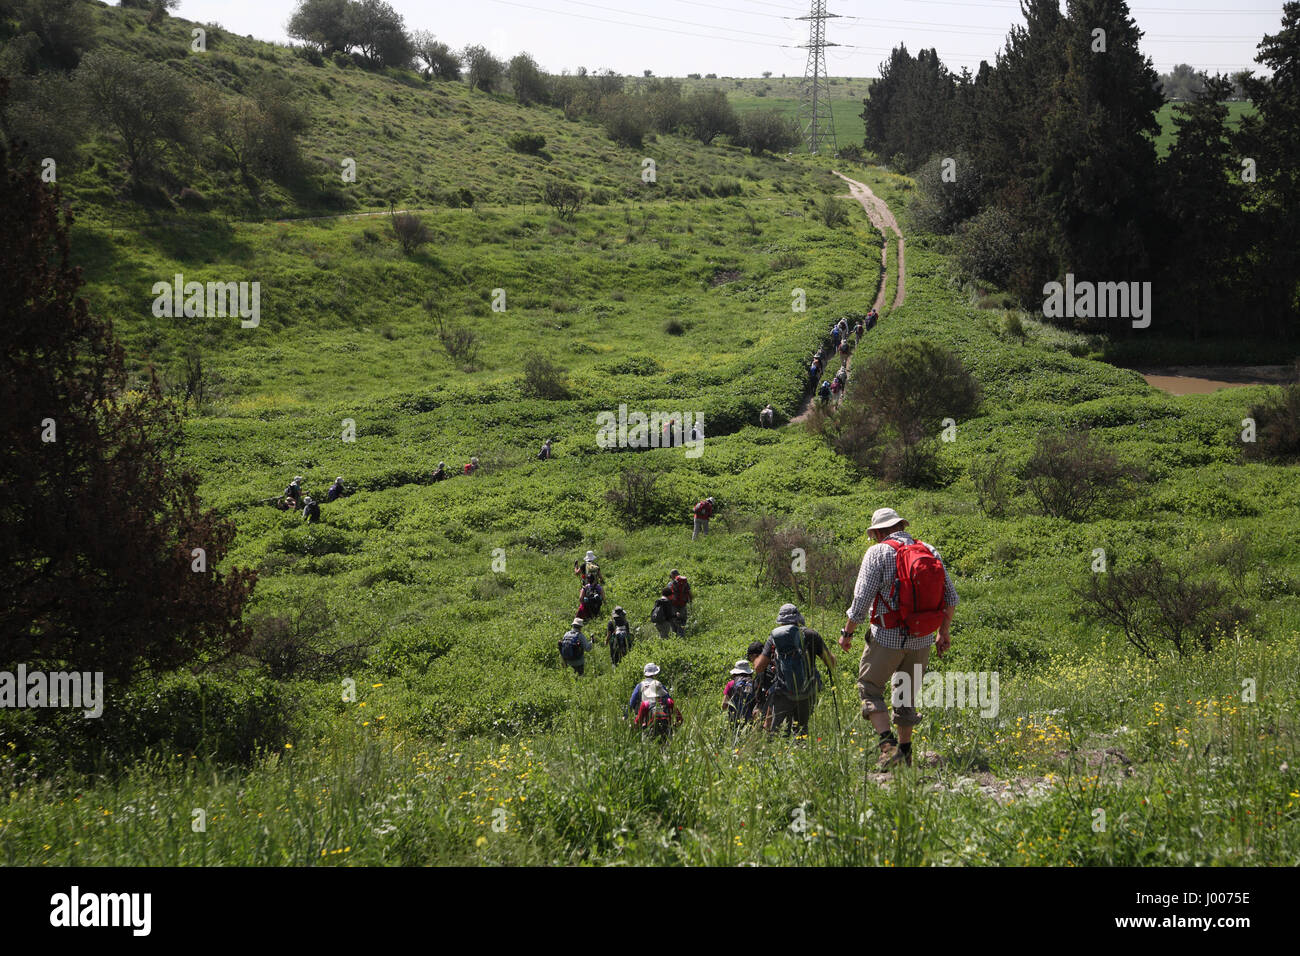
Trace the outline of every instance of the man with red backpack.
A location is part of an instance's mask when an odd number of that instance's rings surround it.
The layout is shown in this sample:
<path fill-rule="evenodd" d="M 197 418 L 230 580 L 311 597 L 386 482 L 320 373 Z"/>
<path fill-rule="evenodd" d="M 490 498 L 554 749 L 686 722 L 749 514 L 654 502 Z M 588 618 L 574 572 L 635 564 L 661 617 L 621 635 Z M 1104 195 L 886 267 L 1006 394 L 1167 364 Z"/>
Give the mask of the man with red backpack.
<path fill-rule="evenodd" d="M 950 627 L 958 596 L 937 550 L 906 533 L 907 524 L 893 509 L 883 508 L 874 512 L 869 532 L 874 542 L 864 556 L 839 644 L 848 652 L 853 632 L 864 619 L 870 616 L 870 633 L 860 661 L 858 685 L 864 719 L 870 721 L 880 740 L 879 768 L 886 771 L 901 762 L 911 766 L 911 739 L 914 726 L 921 721 L 913 698 L 918 689 L 933 646 L 941 657 L 951 644 Z M 912 690 L 893 711 L 898 737 L 890 730 L 889 707 L 884 694 L 892 686 L 895 673 L 904 673 Z"/>
<path fill-rule="evenodd" d="M 700 533 L 708 534 L 708 523 L 714 512 L 714 500 L 711 496 L 707 498 L 697 503 L 693 510 L 694 524 L 692 540 L 696 539 Z"/>
<path fill-rule="evenodd" d="M 679 635 L 683 633 L 687 622 L 687 606 L 693 599 L 689 581 L 674 568 L 670 573 L 670 587 L 672 591 L 671 601 L 676 620 L 675 630 Z"/>

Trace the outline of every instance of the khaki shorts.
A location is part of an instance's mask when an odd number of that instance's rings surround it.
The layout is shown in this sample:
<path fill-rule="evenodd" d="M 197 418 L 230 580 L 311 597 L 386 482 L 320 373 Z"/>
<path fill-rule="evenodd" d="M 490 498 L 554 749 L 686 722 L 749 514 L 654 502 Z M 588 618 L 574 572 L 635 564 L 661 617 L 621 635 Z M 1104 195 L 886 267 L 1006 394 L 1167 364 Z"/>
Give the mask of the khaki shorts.
<path fill-rule="evenodd" d="M 919 692 L 920 677 L 924 675 L 933 645 L 916 650 L 897 650 L 884 647 L 877 643 L 867 643 L 860 661 L 858 688 L 863 718 L 869 720 L 872 713 L 889 713 L 889 705 L 885 697 L 893 694 L 892 678 L 895 673 L 901 671 L 907 674 L 912 688 Z M 894 724 L 900 727 L 914 726 L 920 722 L 921 716 L 909 699 L 909 705 L 896 707 L 894 711 Z"/>

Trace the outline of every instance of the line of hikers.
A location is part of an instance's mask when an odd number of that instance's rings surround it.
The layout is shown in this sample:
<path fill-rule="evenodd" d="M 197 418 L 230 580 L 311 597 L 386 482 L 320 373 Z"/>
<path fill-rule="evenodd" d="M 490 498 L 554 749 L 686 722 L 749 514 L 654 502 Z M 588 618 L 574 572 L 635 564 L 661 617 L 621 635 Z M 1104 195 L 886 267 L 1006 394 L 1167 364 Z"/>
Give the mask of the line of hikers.
<path fill-rule="evenodd" d="M 294 511 L 301 509 L 303 520 L 309 523 L 317 523 L 321 520 L 320 503 L 302 490 L 303 475 L 294 477 L 279 498 L 269 499 L 279 510 Z M 333 502 L 346 493 L 342 476 L 338 476 L 326 492 L 326 503 Z"/>
<path fill-rule="evenodd" d="M 605 597 L 605 580 L 594 552 L 589 550 L 581 560 L 575 562 L 574 573 L 580 579 L 579 608 L 569 628 L 557 643 L 562 661 L 580 676 L 585 672 L 585 656 L 594 646 L 584 630 L 592 619 L 599 616 Z M 688 579 L 675 568 L 669 572 L 669 583 L 663 588 L 650 613 L 650 619 L 655 625 L 660 638 L 666 639 L 672 634 L 683 637 L 687 623 L 688 608 L 694 597 Z M 612 665 L 616 667 L 633 645 L 633 630 L 623 607 L 616 605 L 606 626 L 605 643 L 609 648 Z"/>
<path fill-rule="evenodd" d="M 842 317 L 829 328 L 826 342 L 813 354 L 809 367 L 809 381 L 814 388 L 819 401 L 823 404 L 833 400 L 837 403 L 842 399 L 847 385 L 848 367 L 852 352 L 866 331 L 870 331 L 879 321 L 878 311 L 874 308 L 859 319 L 851 327 L 848 316 Z M 822 377 L 831 358 L 838 355 L 840 359 L 840 367 L 832 377 L 826 380 Z"/>
<path fill-rule="evenodd" d="M 912 763 L 911 736 L 920 719 L 914 696 L 928 666 L 932 647 L 941 657 L 951 645 L 950 625 L 959 599 L 939 552 L 907 532 L 908 523 L 889 507 L 875 510 L 868 532 L 873 543 L 864 554 L 838 644 L 846 652 L 851 649 L 853 635 L 864 620 L 871 622 L 858 669 L 857 686 L 862 716 L 878 734 L 877 768 L 884 770 Z M 758 724 L 771 731 L 805 736 L 820 693 L 826 685 L 816 664 L 825 663 L 833 690 L 836 659 L 819 632 L 808 626 L 796 605 L 786 603 L 777 611 L 776 626 L 763 641 L 753 642 L 731 670 L 723 694 L 722 706 L 736 727 Z M 661 668 L 648 663 L 624 713 L 635 714 L 633 724 L 665 738 L 683 720 L 679 709 L 658 677 Z M 562 657 L 580 676 L 584 669 L 583 652 L 592 650 L 592 642 L 581 632 L 585 621 L 577 617 L 560 643 Z M 615 667 L 631 647 L 631 628 L 621 606 L 607 623 L 606 638 Z M 651 619 L 657 622 L 675 606 L 670 585 L 657 602 Z M 681 609 L 690 601 L 689 583 L 675 570 L 669 575 L 685 596 Z M 898 686 L 912 688 L 894 702 L 896 674 L 905 674 L 908 680 Z M 676 616 L 659 629 L 666 638 L 668 625 L 679 633 Z"/>

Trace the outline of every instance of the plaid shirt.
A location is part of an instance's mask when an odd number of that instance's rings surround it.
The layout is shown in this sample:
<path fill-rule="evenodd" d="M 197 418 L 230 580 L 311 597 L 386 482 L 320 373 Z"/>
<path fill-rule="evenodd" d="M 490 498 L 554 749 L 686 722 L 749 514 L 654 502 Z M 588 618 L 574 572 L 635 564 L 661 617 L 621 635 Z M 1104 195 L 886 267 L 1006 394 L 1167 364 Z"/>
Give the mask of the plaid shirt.
<path fill-rule="evenodd" d="M 846 613 L 850 619 L 860 624 L 870 615 L 873 601 L 879 594 L 881 606 L 893 610 L 897 609 L 888 599 L 897 581 L 896 552 L 892 547 L 882 542 L 871 546 L 865 553 L 854 590 L 853 603 Z M 927 647 L 934 643 L 934 634 L 919 637 L 910 635 L 905 627 L 884 628 L 872 623 L 870 640 L 890 649 L 915 650 Z M 959 599 L 945 565 L 945 600 L 948 607 L 956 607 Z M 888 536 L 906 545 L 916 542 L 906 531 L 898 531 Z M 938 552 L 927 544 L 927 548 L 942 562 Z"/>

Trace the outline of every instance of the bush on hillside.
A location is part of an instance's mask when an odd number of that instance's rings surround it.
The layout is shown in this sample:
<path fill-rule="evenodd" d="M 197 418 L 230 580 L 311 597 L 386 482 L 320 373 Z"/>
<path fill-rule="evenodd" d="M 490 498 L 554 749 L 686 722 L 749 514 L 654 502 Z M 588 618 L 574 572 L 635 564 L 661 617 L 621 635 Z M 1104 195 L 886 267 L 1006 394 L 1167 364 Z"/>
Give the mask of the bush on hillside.
<path fill-rule="evenodd" d="M 976 214 L 981 206 L 983 179 L 977 163 L 963 150 L 957 150 L 949 157 L 936 155 L 923 165 L 916 174 L 917 196 L 908 208 L 912 221 L 920 231 L 949 235 L 963 222 Z"/>
<path fill-rule="evenodd" d="M 818 210 L 817 215 L 821 222 L 829 228 L 833 228 L 845 224 L 849 218 L 849 207 L 836 197 L 828 195 L 823 200 Z"/>
<path fill-rule="evenodd" d="M 1238 626 L 1250 618 L 1250 610 L 1230 601 L 1235 592 L 1212 580 L 1195 580 L 1182 568 L 1169 565 L 1155 557 L 1147 557 L 1121 569 L 1114 560 L 1108 572 L 1092 574 L 1084 585 L 1072 588 L 1076 603 L 1076 613 L 1120 629 L 1128 643 L 1149 659 L 1157 661 L 1162 651 L 1172 648 L 1181 659 L 1198 649 L 1209 653 L 1221 639 L 1235 634 Z"/>
<path fill-rule="evenodd" d="M 510 135 L 507 139 L 507 144 L 513 151 L 526 154 L 535 155 L 541 153 L 547 143 L 544 135 L 532 133 L 520 133 Z"/>
<path fill-rule="evenodd" d="M 759 110 L 745 113 L 739 117 L 737 133 L 732 138 L 735 144 L 748 149 L 754 157 L 766 152 L 777 152 L 794 148 L 803 141 L 797 121 L 776 110 Z"/>
<path fill-rule="evenodd" d="M 533 352 L 525 362 L 524 377 L 520 390 L 523 397 L 550 400 L 562 400 L 569 397 L 569 391 L 564 369 L 558 366 L 542 355 Z"/>
<path fill-rule="evenodd" d="M 1136 470 L 1121 463 L 1117 455 L 1088 430 L 1072 432 L 1041 432 L 1024 471 L 1025 484 L 1046 515 L 1074 521 L 1087 520 L 1102 505 L 1119 499 L 1140 475 Z"/>
<path fill-rule="evenodd" d="M 1272 393 L 1264 400 L 1251 406 L 1247 416 L 1255 421 L 1256 434 L 1254 442 L 1243 442 L 1243 458 L 1256 461 L 1300 461 L 1300 384 L 1293 384 Z M 1300 362 L 1296 367 L 1300 372 Z"/>
<path fill-rule="evenodd" d="M 552 209 L 560 219 L 570 221 L 575 217 L 582 207 L 585 197 L 583 190 L 577 185 L 559 180 L 550 180 L 543 185 L 541 193 L 543 202 Z"/>
<path fill-rule="evenodd" d="M 432 240 L 432 234 L 428 227 L 417 214 L 390 212 L 390 224 L 393 234 L 406 255 L 411 255 Z"/>
<path fill-rule="evenodd" d="M 759 567 L 758 581 L 770 587 L 792 590 L 800 606 L 805 612 L 814 606 L 840 608 L 850 603 L 858 569 L 858 561 L 840 551 L 829 534 L 823 531 L 813 531 L 799 523 L 782 526 L 781 518 L 765 514 L 753 527 L 753 543 Z"/>
<path fill-rule="evenodd" d="M 639 97 L 619 93 L 604 97 L 601 101 L 600 110 L 600 121 L 613 141 L 628 148 L 640 149 L 650 126 L 644 103 Z"/>
<path fill-rule="evenodd" d="M 632 528 L 657 523 L 666 519 L 673 511 L 672 505 L 658 487 L 660 474 L 631 466 L 622 472 L 615 486 L 606 491 L 606 500 L 611 506 L 617 518 L 625 527 Z"/>
<path fill-rule="evenodd" d="M 980 459 L 971 464 L 970 472 L 976 491 L 978 504 L 985 515 L 989 517 L 1002 517 L 1006 515 L 1011 499 L 1016 492 L 1016 480 L 1007 467 L 1005 453 L 998 453 L 997 455 Z"/>

